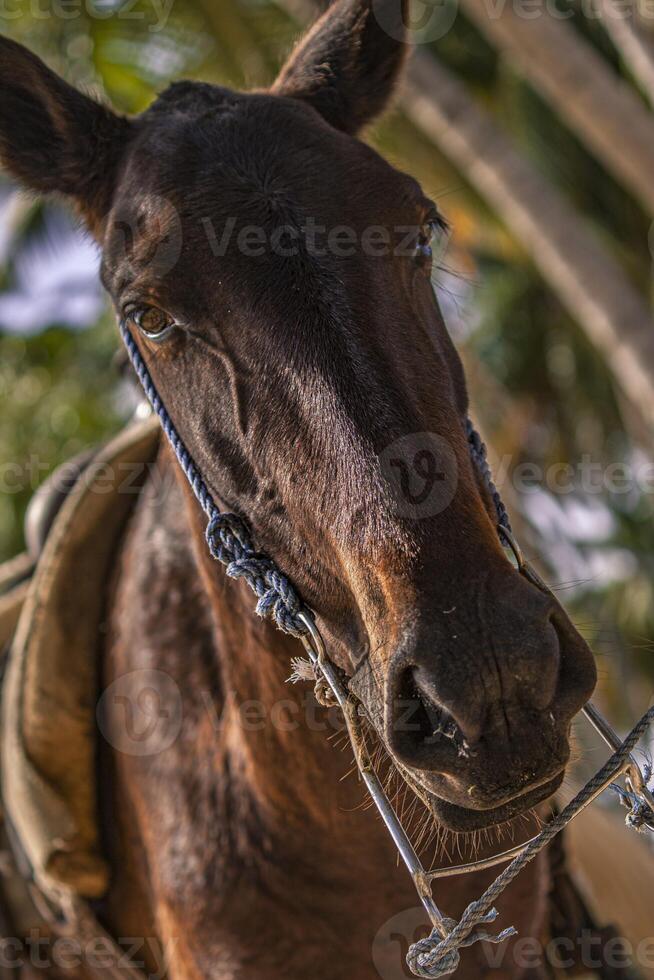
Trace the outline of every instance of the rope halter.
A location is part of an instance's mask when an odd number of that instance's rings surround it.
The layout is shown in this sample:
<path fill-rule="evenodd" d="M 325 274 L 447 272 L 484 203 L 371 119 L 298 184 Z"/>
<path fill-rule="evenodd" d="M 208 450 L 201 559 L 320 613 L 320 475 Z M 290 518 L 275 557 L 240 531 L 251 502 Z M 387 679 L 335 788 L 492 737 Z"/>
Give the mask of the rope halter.
<path fill-rule="evenodd" d="M 648 787 L 650 771 L 643 773 L 631 752 L 654 719 L 654 707 L 648 711 L 622 742 L 597 709 L 589 702 L 582 711 L 612 750 L 612 757 L 557 816 L 532 840 L 493 857 L 431 872 L 423 867 L 386 794 L 370 760 L 361 729 L 359 705 L 343 684 L 341 676 L 326 654 L 324 642 L 309 608 L 304 604 L 292 584 L 272 559 L 255 551 L 247 526 L 237 515 L 221 513 L 195 463 L 168 414 L 137 345 L 125 322 L 120 323 L 121 334 L 136 374 L 187 479 L 208 520 L 206 537 L 211 556 L 224 565 L 228 576 L 246 581 L 257 597 L 256 611 L 262 617 L 271 617 L 281 630 L 302 640 L 318 684 L 321 704 L 337 703 L 342 709 L 360 774 L 414 882 L 421 901 L 433 926 L 430 936 L 410 946 L 406 961 L 416 977 L 437 978 L 455 973 L 460 961 L 460 950 L 479 942 L 501 943 L 517 933 L 512 926 L 493 936 L 484 927 L 496 921 L 495 901 L 522 870 L 566 825 L 621 776 L 625 777 L 625 787 L 616 786 L 622 804 L 628 808 L 627 825 L 639 831 L 654 830 L 654 798 Z M 477 871 L 508 862 L 508 866 L 478 900 L 470 904 L 458 922 L 443 915 L 432 897 L 431 886 L 434 879 Z M 485 446 L 469 418 L 465 425 L 470 455 L 495 507 L 499 539 L 513 553 L 519 572 L 538 588 L 553 595 L 537 573 L 524 558 L 512 532 L 508 513 L 492 478 Z M 294 662 L 296 676 L 307 674 L 299 664 Z"/>

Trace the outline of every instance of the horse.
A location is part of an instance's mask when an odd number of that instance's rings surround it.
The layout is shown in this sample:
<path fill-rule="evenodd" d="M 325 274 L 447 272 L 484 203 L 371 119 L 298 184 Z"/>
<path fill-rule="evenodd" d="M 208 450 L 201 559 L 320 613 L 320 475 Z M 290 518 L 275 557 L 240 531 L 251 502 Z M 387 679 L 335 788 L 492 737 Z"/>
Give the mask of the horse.
<path fill-rule="evenodd" d="M 165 405 L 215 499 L 245 520 L 260 550 L 274 557 L 316 615 L 332 661 L 360 700 L 371 737 L 388 767 L 407 823 L 433 829 L 451 849 L 438 859 L 452 862 L 455 850 L 488 856 L 497 848 L 497 834 L 531 835 L 569 766 L 571 721 L 595 689 L 594 656 L 559 604 L 517 573 L 498 539 L 494 500 L 470 457 L 466 432 L 468 398 L 462 365 L 445 325 L 431 282 L 433 240 L 443 233 L 444 218 L 416 181 L 390 164 L 360 138 L 363 131 L 390 103 L 407 57 L 407 0 L 337 0 L 298 43 L 270 89 L 244 92 L 191 81 L 175 82 L 141 115 L 128 118 L 69 86 L 19 43 L 0 38 L 0 160 L 10 175 L 34 193 L 64 195 L 100 245 L 102 281 L 144 360 Z M 175 980 L 369 980 L 407 976 L 398 952 L 423 923 L 412 887 L 379 821 L 365 808 L 331 710 L 303 687 L 286 685 L 298 642 L 252 614 L 251 595 L 243 582 L 228 582 L 205 548 L 205 519 L 168 444 L 162 444 L 118 547 L 106 591 L 99 687 L 123 696 L 108 700 L 98 756 L 104 843 L 113 874 L 101 918 L 113 936 L 153 937 L 166 952 L 166 974 Z M 546 852 L 509 888 L 498 908 L 521 934 L 500 949 L 479 943 L 462 955 L 459 978 L 550 978 L 557 967 L 518 946 L 525 937 L 539 944 L 551 936 L 556 872 Z M 145 676 L 157 695 L 160 751 L 146 753 L 117 750 Z M 493 871 L 480 871 L 435 887 L 449 913 L 458 914 L 492 879 Z M 152 976 L 158 973 L 150 947 L 142 955 Z M 433 477 L 424 500 L 416 476 Z"/>

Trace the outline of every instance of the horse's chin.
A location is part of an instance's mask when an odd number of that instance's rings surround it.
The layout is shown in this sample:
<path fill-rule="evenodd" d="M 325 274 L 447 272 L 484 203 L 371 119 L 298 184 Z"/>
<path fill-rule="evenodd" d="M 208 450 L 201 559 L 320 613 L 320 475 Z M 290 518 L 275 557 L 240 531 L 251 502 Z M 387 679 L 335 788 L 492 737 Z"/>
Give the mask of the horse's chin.
<path fill-rule="evenodd" d="M 398 768 L 404 780 L 415 794 L 420 798 L 431 814 L 435 822 L 450 831 L 464 834 L 492 828 L 504 824 L 532 811 L 540 804 L 552 797 L 560 787 L 565 776 L 563 772 L 539 786 L 519 794 L 495 807 L 480 809 L 467 808 L 443 799 L 427 789 L 402 766 Z"/>

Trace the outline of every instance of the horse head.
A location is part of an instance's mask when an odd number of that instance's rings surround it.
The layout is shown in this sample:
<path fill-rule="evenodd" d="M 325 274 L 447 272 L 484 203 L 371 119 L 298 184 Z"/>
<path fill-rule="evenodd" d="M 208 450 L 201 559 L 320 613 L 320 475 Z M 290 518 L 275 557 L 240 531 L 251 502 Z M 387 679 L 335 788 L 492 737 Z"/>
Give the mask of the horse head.
<path fill-rule="evenodd" d="M 522 813 L 558 789 L 568 760 L 571 720 L 590 696 L 596 679 L 592 655 L 558 603 L 514 570 L 499 543 L 493 500 L 470 455 L 466 426 L 468 401 L 462 364 L 448 334 L 432 287 L 431 252 L 445 225 L 439 211 L 414 179 L 394 168 L 358 137 L 361 131 L 388 103 L 407 52 L 403 10 L 398 0 L 338 0 L 302 40 L 270 90 L 245 93 L 191 81 L 173 85 L 141 116 L 126 119 L 70 87 L 21 46 L 0 38 L 0 159 L 11 174 L 37 193 L 62 192 L 76 204 L 102 249 L 102 277 L 120 318 L 127 323 L 172 418 L 217 501 L 246 518 L 259 547 L 275 558 L 316 613 L 331 657 L 351 681 L 392 761 L 441 822 L 460 831 L 488 826 Z"/>

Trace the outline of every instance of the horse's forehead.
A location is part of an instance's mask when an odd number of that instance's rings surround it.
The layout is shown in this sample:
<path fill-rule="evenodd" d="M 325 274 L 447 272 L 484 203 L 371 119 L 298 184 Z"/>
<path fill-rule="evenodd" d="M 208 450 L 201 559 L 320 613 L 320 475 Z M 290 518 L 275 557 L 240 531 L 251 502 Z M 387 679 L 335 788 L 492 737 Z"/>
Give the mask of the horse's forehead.
<path fill-rule="evenodd" d="M 166 109 L 155 106 L 144 118 L 140 137 L 136 142 L 131 157 L 131 170 L 147 163 L 151 168 L 151 179 L 162 181 L 179 191 L 191 191 L 205 180 L 224 183 L 249 181 L 258 186 L 285 172 L 292 173 L 298 168 L 293 154 L 300 152 L 304 163 L 345 152 L 342 141 L 314 118 L 315 114 L 300 105 L 289 105 L 288 101 L 272 97 L 229 94 L 222 100 L 209 107 L 202 103 L 184 111 L 176 107 Z M 334 153 L 333 144 L 338 143 L 338 152 Z"/>
<path fill-rule="evenodd" d="M 367 146 L 327 125 L 311 108 L 298 101 L 264 94 L 241 93 L 188 83 L 164 94 L 143 118 L 141 132 L 132 149 L 120 196 L 137 206 L 144 195 L 158 194 L 174 202 L 182 217 L 225 207 L 232 216 L 241 211 L 249 218 L 253 208 L 265 208 L 258 216 L 264 220 L 268 206 L 276 218 L 275 211 L 296 208 L 336 219 L 346 205 L 354 220 L 358 211 L 370 218 L 371 185 L 380 190 L 375 196 L 382 207 L 399 195 L 388 195 L 391 184 L 397 192 L 405 183 L 408 198 L 414 185 Z"/>
<path fill-rule="evenodd" d="M 112 292 L 118 293 L 120 284 L 136 275 L 153 273 L 152 254 L 164 242 L 165 259 L 174 254 L 174 242 L 183 242 L 184 248 L 176 257 L 175 270 L 193 264 L 195 277 L 220 262 L 221 275 L 242 281 L 253 240 L 242 241 L 239 234 L 253 228 L 269 242 L 277 230 L 290 227 L 306 244 L 306 235 L 326 235 L 332 228 L 365 229 L 370 226 L 404 224 L 413 213 L 406 205 L 419 191 L 416 182 L 395 170 L 372 149 L 325 124 L 312 109 L 293 100 L 263 95 L 237 94 L 200 85 L 199 94 L 191 83 L 158 102 L 144 117 L 120 183 L 105 234 L 103 275 Z M 302 269 L 303 281 L 311 273 L 314 284 L 324 280 L 332 261 L 314 256 L 309 268 L 305 262 Z M 282 261 L 272 257 L 269 266 L 276 269 Z M 273 286 L 280 278 L 276 271 Z"/>

